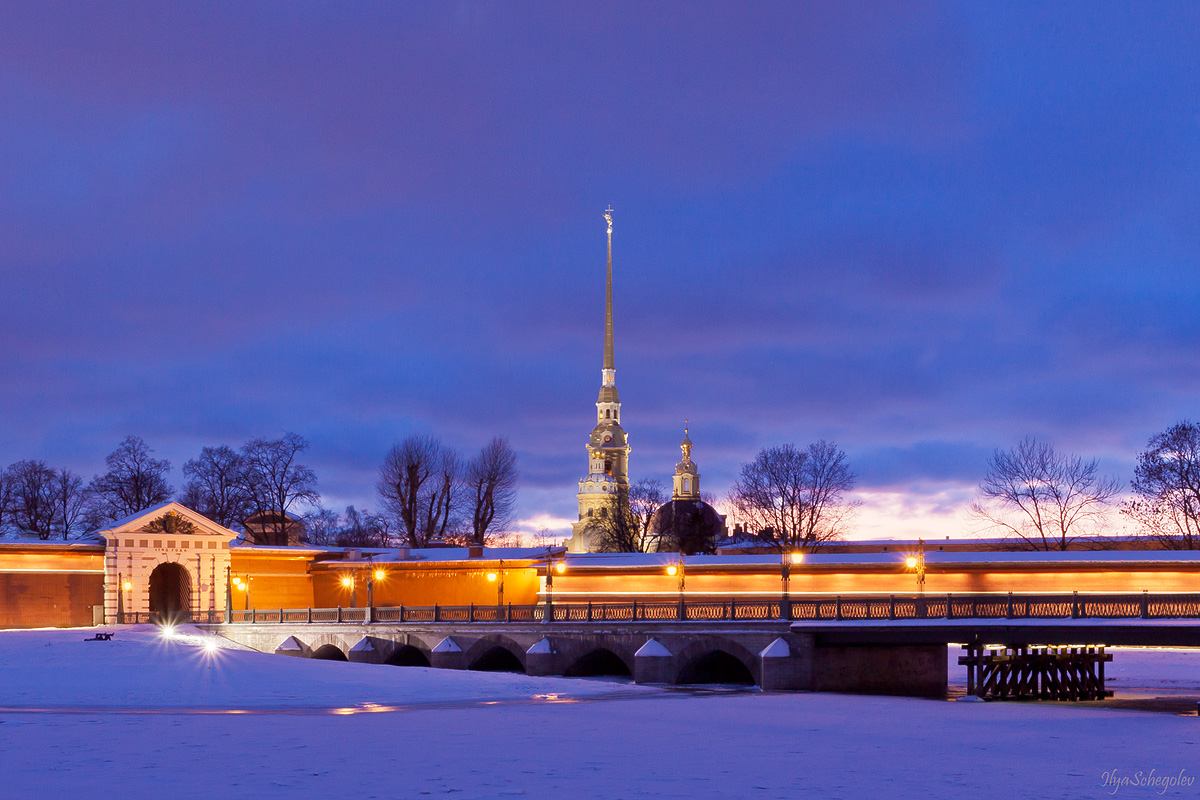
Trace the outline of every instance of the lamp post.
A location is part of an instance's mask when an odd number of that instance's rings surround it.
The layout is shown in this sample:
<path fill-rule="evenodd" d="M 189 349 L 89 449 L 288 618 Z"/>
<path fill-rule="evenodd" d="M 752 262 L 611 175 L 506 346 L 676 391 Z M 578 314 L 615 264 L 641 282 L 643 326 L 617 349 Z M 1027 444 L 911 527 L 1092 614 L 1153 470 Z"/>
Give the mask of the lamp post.
<path fill-rule="evenodd" d="M 244 592 L 244 610 L 249 610 L 251 606 L 250 582 L 251 578 L 247 573 L 243 581 L 243 576 L 236 573 L 230 573 L 233 589 Z"/>
<path fill-rule="evenodd" d="M 803 559 L 803 552 L 789 552 L 785 550 L 781 556 L 781 573 L 782 585 L 780 619 L 788 620 L 792 618 L 790 598 L 790 569 L 792 564 L 800 564 Z"/>
<path fill-rule="evenodd" d="M 679 595 L 678 604 L 678 611 L 677 615 L 680 620 L 686 619 L 685 593 L 685 581 L 686 579 L 684 558 L 682 553 L 680 553 L 677 561 L 669 565 L 666 570 L 668 575 L 677 578 Z"/>
<path fill-rule="evenodd" d="M 923 594 L 925 586 L 925 577 L 926 573 L 924 547 L 923 539 L 919 538 L 917 551 L 915 555 L 910 555 L 906 560 L 906 566 L 915 571 L 919 593 Z"/>
<path fill-rule="evenodd" d="M 368 623 L 372 621 L 374 604 L 373 599 L 373 586 L 375 581 L 381 581 L 385 578 L 386 572 L 382 569 L 377 569 L 373 567 L 373 554 L 368 557 L 367 590 L 367 604 L 365 612 L 364 621 Z"/>
<path fill-rule="evenodd" d="M 354 575 L 351 573 L 342 577 L 341 581 L 343 588 L 349 589 L 351 592 L 351 607 L 356 608 L 357 606 L 357 587 Z"/>
<path fill-rule="evenodd" d="M 499 559 L 499 568 L 496 571 L 488 572 L 486 576 L 488 581 L 497 583 L 497 607 L 503 607 L 503 593 L 504 579 L 503 560 Z"/>
<path fill-rule="evenodd" d="M 553 582 L 555 566 L 552 547 L 548 547 L 547 551 L 546 594 L 546 607 L 543 621 L 553 620 Z"/>
<path fill-rule="evenodd" d="M 124 621 L 124 610 L 123 599 L 125 591 L 124 587 L 125 583 L 122 574 L 118 572 L 117 593 L 117 623 L 121 625 Z"/>

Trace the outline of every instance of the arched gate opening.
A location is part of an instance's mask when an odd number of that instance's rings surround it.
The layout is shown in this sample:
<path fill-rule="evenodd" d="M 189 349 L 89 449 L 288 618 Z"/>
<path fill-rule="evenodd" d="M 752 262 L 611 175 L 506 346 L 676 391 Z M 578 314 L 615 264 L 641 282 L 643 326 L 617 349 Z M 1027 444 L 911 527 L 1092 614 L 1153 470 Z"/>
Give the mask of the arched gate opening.
<path fill-rule="evenodd" d="M 152 572 L 149 581 L 149 611 L 165 623 L 175 623 L 191 620 L 191 595 L 192 591 L 190 575 L 182 565 L 172 562 L 159 564 Z"/>

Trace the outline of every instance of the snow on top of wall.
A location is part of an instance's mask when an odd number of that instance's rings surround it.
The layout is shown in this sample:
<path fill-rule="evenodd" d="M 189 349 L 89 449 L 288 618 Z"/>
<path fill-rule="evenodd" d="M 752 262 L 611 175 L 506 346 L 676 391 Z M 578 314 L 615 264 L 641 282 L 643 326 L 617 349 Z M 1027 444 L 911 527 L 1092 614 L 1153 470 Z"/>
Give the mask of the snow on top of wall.
<path fill-rule="evenodd" d="M 635 658 L 646 657 L 672 657 L 673 654 L 662 644 L 657 639 L 651 638 L 635 653 Z"/>
<path fill-rule="evenodd" d="M 460 646 L 450 637 L 445 637 L 430 651 L 433 653 L 451 653 L 462 652 Z"/>
<path fill-rule="evenodd" d="M 759 653 L 760 657 L 767 658 L 786 658 L 791 656 L 790 646 L 781 638 L 777 638 Z"/>

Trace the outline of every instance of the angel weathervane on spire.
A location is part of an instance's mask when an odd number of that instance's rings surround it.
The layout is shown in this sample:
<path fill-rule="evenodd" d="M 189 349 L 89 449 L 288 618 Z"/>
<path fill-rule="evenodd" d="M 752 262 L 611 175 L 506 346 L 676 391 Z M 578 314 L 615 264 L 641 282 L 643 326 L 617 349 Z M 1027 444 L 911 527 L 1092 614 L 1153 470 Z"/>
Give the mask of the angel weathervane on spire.
<path fill-rule="evenodd" d="M 610 204 L 603 215 L 607 222 L 607 230 L 610 235 L 612 231 L 613 220 L 612 215 L 613 210 Z"/>

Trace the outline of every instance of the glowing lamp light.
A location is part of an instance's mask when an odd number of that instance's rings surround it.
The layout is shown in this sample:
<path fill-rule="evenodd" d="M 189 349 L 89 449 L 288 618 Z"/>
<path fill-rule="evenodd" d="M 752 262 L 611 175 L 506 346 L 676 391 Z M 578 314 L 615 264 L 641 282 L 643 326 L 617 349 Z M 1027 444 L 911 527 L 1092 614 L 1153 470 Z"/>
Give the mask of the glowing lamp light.
<path fill-rule="evenodd" d="M 906 565 L 910 570 L 916 568 L 918 562 L 916 556 L 908 556 L 905 561 Z"/>
<path fill-rule="evenodd" d="M 794 552 L 790 554 L 790 562 L 793 564 L 799 564 L 803 562 L 804 554 L 800 552 Z"/>
<path fill-rule="evenodd" d="M 497 579 L 497 574 L 494 572 L 488 572 L 487 575 L 487 580 L 490 582 L 495 582 Z"/>
<path fill-rule="evenodd" d="M 174 626 L 170 625 L 165 625 L 161 630 L 160 634 L 163 639 L 167 639 L 169 640 L 175 638 L 176 634 Z"/>
<path fill-rule="evenodd" d="M 132 588 L 132 582 L 126 580 L 123 584 L 123 589 L 126 591 L 130 591 Z"/>
<path fill-rule="evenodd" d="M 204 649 L 209 654 L 215 654 L 220 648 L 218 643 L 215 639 L 211 638 L 204 641 Z"/>
<path fill-rule="evenodd" d="M 678 569 L 676 565 L 673 564 L 668 566 L 666 571 L 669 576 L 676 576 Z"/>
<path fill-rule="evenodd" d="M 348 588 L 353 586 L 354 581 L 352 576 L 346 576 L 341 579 L 341 583 L 344 587 Z"/>
<path fill-rule="evenodd" d="M 560 574 L 564 573 L 566 569 L 566 566 L 564 562 L 558 562 L 555 566 L 555 571 Z"/>
<path fill-rule="evenodd" d="M 383 580 L 385 577 L 385 571 L 382 569 L 377 569 L 374 573 L 375 580 Z"/>

